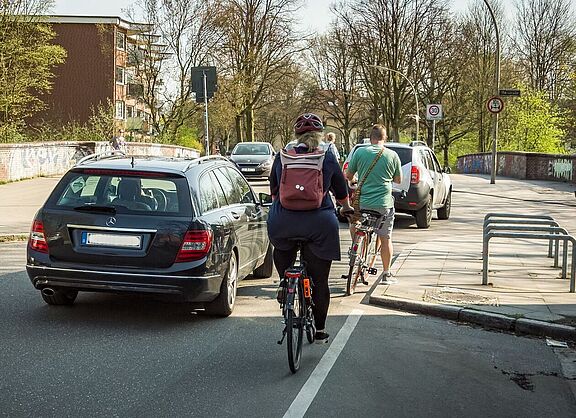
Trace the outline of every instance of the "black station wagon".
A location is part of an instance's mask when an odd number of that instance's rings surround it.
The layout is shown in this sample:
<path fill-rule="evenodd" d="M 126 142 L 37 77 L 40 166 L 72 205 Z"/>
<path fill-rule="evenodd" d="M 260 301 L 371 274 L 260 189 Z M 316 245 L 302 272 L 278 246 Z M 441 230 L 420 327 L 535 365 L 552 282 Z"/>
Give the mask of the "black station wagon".
<path fill-rule="evenodd" d="M 223 316 L 230 315 L 234 306 L 238 280 L 252 274 L 256 277 L 270 277 L 273 269 L 272 251 L 266 231 L 267 209 L 234 165 L 223 157 L 206 157 L 192 160 L 155 157 L 130 157 L 115 154 L 86 157 L 64 175 L 34 219 L 27 252 L 27 272 L 35 288 L 40 290 L 45 302 L 52 305 L 68 305 L 74 302 L 79 291 L 130 292 L 173 296 L 187 302 L 196 302 L 210 313 Z"/>

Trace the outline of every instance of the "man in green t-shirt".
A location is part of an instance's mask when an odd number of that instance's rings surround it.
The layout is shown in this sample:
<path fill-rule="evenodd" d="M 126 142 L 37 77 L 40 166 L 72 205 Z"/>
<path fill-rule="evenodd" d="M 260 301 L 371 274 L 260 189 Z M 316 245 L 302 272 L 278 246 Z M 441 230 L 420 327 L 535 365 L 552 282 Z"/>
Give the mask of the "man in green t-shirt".
<path fill-rule="evenodd" d="M 381 241 L 381 257 L 384 270 L 379 278 L 381 284 L 390 284 L 398 282 L 392 275 L 390 270 L 393 247 L 391 238 L 394 220 L 394 199 L 392 195 L 392 182 L 401 184 L 401 164 L 398 154 L 384 146 L 387 138 L 386 129 L 383 125 L 374 125 L 370 135 L 370 146 L 361 147 L 355 152 L 350 161 L 345 175 L 349 181 L 353 181 L 355 173 L 359 180 L 363 178 L 376 158 L 378 159 L 362 185 L 360 197 L 360 208 L 372 210 L 381 213 L 384 219 L 381 227 L 375 232 Z M 354 226 L 351 221 L 351 231 L 353 237 Z M 381 150 L 383 150 L 382 154 L 378 157 Z"/>

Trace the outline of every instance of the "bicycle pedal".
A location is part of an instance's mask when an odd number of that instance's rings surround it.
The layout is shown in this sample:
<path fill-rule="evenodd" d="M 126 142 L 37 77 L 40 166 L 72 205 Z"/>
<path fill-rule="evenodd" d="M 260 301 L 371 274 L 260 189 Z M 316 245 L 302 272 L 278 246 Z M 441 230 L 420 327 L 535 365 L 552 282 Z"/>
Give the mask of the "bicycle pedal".
<path fill-rule="evenodd" d="M 375 268 L 368 268 L 368 273 L 371 275 L 376 275 L 377 273 L 377 269 Z"/>
<path fill-rule="evenodd" d="M 341 279 L 348 279 L 348 275 L 343 274 L 342 276 L 341 274 Z"/>
<path fill-rule="evenodd" d="M 364 285 L 368 285 L 369 284 L 366 280 L 362 280 L 362 284 Z"/>

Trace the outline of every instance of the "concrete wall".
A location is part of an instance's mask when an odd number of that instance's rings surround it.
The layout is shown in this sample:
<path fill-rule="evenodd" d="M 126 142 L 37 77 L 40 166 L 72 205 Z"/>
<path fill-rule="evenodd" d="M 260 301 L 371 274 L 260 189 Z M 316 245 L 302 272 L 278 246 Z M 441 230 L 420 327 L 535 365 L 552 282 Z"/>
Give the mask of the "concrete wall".
<path fill-rule="evenodd" d="M 91 154 L 110 151 L 110 145 L 106 142 L 51 142 L 44 143 L 0 144 L 0 182 L 16 181 L 27 178 L 63 174 L 81 158 Z M 126 153 L 130 155 L 142 155 L 195 158 L 200 156 L 197 150 L 176 146 L 160 144 L 127 142 L 126 147 Z"/>
<path fill-rule="evenodd" d="M 497 172 L 499 175 L 521 179 L 564 181 L 576 183 L 576 155 L 564 155 L 518 152 L 499 152 Z M 490 174 L 492 158 L 490 153 L 482 153 L 480 154 L 471 154 L 458 157 L 457 167 L 460 173 L 470 174 L 475 173 Z"/>

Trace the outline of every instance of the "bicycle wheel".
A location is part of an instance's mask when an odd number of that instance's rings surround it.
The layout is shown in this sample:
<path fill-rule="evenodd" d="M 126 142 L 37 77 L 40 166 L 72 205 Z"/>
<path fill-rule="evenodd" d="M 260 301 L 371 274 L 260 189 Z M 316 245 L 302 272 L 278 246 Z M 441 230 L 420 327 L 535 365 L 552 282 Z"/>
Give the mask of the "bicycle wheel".
<path fill-rule="evenodd" d="M 352 248 L 356 247 L 356 251 L 353 251 L 350 257 L 350 265 L 348 275 L 347 277 L 346 294 L 348 296 L 353 294 L 359 277 L 364 273 L 367 245 L 366 244 L 366 237 L 362 235 L 356 235 L 355 240 L 353 243 Z"/>
<path fill-rule="evenodd" d="M 292 373 L 296 373 L 300 366 L 304 329 L 304 315 L 302 315 L 303 306 L 301 298 L 303 297 L 299 283 L 294 289 L 294 300 L 292 305 L 292 309 L 287 309 L 286 323 L 287 333 L 287 345 L 289 366 Z"/>

